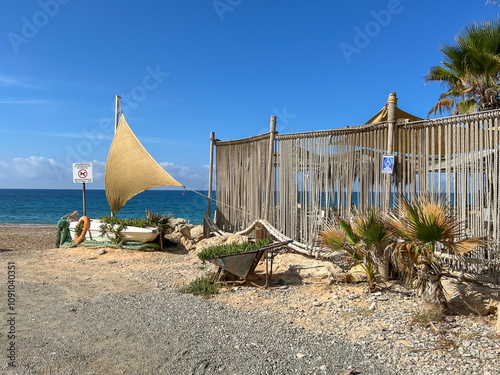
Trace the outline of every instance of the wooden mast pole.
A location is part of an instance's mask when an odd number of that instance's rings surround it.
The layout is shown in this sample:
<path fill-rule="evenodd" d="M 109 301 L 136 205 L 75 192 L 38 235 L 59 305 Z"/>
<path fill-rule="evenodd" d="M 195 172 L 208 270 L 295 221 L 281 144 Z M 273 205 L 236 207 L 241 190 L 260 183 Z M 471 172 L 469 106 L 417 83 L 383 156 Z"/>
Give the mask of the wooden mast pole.
<path fill-rule="evenodd" d="M 116 133 L 119 119 L 119 115 L 120 99 L 121 97 L 118 95 L 116 95 L 115 100 L 115 135 Z M 114 214 L 111 210 L 111 217 L 114 217 Z"/>

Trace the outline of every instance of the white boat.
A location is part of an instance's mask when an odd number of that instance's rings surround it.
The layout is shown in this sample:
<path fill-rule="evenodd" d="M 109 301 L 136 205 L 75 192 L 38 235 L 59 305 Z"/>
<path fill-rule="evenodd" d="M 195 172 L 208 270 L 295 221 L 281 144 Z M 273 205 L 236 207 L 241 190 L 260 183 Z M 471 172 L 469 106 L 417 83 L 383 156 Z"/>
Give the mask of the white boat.
<path fill-rule="evenodd" d="M 120 233 L 124 241 L 135 241 L 145 243 L 153 241 L 159 235 L 159 229 L 152 227 L 140 228 L 142 227 L 126 226 Z M 85 240 L 104 241 L 110 241 L 114 237 L 114 233 L 108 233 L 103 235 L 101 229 L 102 221 L 97 219 L 89 219 L 89 228 L 85 236 Z M 75 229 L 79 221 L 70 221 L 69 224 L 70 236 L 73 241 L 75 237 Z M 116 230 L 116 225 L 112 227 Z"/>

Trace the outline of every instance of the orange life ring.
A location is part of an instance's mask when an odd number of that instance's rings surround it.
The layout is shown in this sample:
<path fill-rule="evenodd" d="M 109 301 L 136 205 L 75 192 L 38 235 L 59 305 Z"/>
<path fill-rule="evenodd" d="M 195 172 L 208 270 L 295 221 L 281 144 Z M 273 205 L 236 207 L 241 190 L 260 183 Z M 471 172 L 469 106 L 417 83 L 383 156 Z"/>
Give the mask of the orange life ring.
<path fill-rule="evenodd" d="M 82 220 L 83 220 L 84 224 L 83 228 L 79 236 L 77 238 L 75 229 L 75 236 L 74 241 L 78 244 L 80 244 L 85 238 L 85 236 L 88 230 L 90 225 L 89 220 L 87 216 L 82 216 L 84 217 L 81 217 L 77 224 L 77 226 L 79 225 Z"/>

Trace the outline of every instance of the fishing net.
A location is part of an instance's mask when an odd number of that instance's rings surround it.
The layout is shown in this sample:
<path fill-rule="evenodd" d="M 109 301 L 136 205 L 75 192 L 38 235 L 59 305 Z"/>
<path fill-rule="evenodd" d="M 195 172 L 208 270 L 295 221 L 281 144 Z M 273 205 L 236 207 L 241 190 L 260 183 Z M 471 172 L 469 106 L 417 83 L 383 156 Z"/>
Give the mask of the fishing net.
<path fill-rule="evenodd" d="M 69 221 L 66 219 L 60 219 L 57 224 L 57 232 L 56 247 L 63 247 L 64 243 L 71 242 L 71 239 L 69 229 Z"/>
<path fill-rule="evenodd" d="M 128 241 L 124 243 L 119 244 L 115 244 L 110 241 L 102 241 L 86 240 L 81 243 L 77 245 L 74 241 L 66 242 L 59 247 L 64 248 L 73 248 L 78 247 L 91 249 L 110 248 L 123 249 L 132 250 L 153 251 L 160 250 L 160 248 L 157 244 L 151 243 L 144 243 L 133 241 Z"/>

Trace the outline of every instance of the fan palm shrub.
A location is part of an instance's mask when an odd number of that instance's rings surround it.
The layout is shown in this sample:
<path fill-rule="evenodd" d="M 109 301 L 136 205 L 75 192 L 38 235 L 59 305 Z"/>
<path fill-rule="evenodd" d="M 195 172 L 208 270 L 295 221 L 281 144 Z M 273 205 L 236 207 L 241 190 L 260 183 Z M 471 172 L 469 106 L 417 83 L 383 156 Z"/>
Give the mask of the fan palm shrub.
<path fill-rule="evenodd" d="M 464 223 L 456 218 L 453 214 L 451 204 L 444 198 L 436 195 L 422 194 L 410 200 L 403 196 L 400 197 L 397 203 L 395 212 L 388 215 L 386 223 L 391 227 L 393 232 L 399 239 L 390 245 L 392 262 L 404 277 L 405 282 L 410 283 L 416 270 L 417 290 L 425 301 L 439 305 L 447 305 L 441 280 L 443 273 L 438 250 L 442 248 L 451 254 L 463 256 L 473 250 L 485 245 L 485 239 L 481 237 L 471 238 L 465 238 Z"/>
<path fill-rule="evenodd" d="M 331 249 L 338 251 L 346 251 L 352 259 L 356 260 L 362 264 L 368 278 L 369 290 L 372 291 L 376 289 L 376 276 L 381 275 L 382 280 L 386 282 L 388 275 L 388 259 L 385 252 L 391 232 L 385 224 L 379 212 L 375 208 L 363 213 L 357 213 L 352 221 L 347 221 L 337 216 L 336 223 L 327 225 L 319 234 L 319 239 L 322 244 Z"/>

